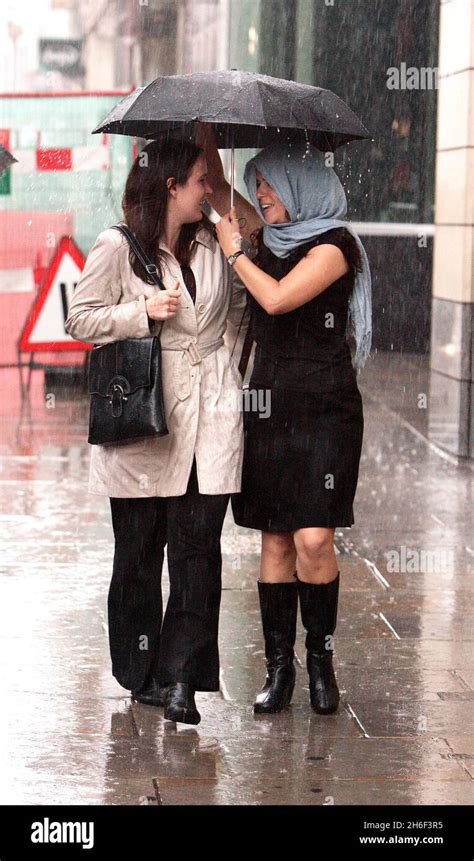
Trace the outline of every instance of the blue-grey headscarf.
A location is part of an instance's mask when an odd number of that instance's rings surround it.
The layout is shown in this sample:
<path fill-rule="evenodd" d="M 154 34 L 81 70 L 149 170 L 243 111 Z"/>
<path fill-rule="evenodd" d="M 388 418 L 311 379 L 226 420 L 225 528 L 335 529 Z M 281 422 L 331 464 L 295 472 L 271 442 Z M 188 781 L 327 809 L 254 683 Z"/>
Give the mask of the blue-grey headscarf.
<path fill-rule="evenodd" d="M 248 162 L 245 169 L 244 178 L 251 200 L 261 218 L 265 221 L 256 193 L 256 170 L 258 169 L 285 206 L 290 217 L 290 222 L 263 225 L 263 242 L 277 257 L 286 258 L 292 250 L 320 234 L 333 228 L 345 227 L 356 239 L 361 254 L 363 267 L 361 272 L 355 272 L 354 286 L 349 303 L 347 326 L 354 331 L 356 346 L 354 364 L 356 368 L 363 367 L 370 352 L 372 329 L 371 273 L 365 249 L 355 230 L 344 218 L 347 211 L 346 196 L 340 181 L 333 169 L 325 165 L 325 155 L 310 144 L 299 143 L 271 144 Z"/>

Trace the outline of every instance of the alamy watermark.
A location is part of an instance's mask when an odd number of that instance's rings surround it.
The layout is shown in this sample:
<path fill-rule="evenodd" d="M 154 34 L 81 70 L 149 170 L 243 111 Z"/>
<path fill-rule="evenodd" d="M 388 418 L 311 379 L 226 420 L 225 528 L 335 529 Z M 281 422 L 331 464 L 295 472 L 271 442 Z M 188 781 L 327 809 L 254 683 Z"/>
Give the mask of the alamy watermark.
<path fill-rule="evenodd" d="M 407 66 L 407 62 L 401 62 L 400 67 L 389 67 L 386 72 L 387 76 L 386 87 L 391 90 L 431 90 L 438 89 L 438 77 L 439 71 L 438 67 L 423 67 Z"/>
<path fill-rule="evenodd" d="M 47 816 L 41 821 L 36 821 L 31 824 L 31 842 L 38 844 L 74 843 L 81 844 L 83 849 L 91 849 L 94 845 L 94 821 L 70 821 L 66 822 L 58 821 L 51 821 Z"/>
<path fill-rule="evenodd" d="M 257 412 L 260 418 L 267 419 L 271 414 L 271 390 L 260 388 L 256 389 L 244 388 L 236 390 L 233 389 L 226 392 L 221 392 L 218 397 L 212 392 L 204 396 L 203 400 L 204 402 L 203 408 L 207 411 L 211 411 L 227 413 L 232 413 L 237 411 L 244 412 Z"/>
<path fill-rule="evenodd" d="M 453 550 L 446 548 L 440 548 L 427 550 L 410 548 L 403 545 L 398 549 L 388 551 L 384 553 L 387 562 L 386 567 L 388 573 L 407 573 L 438 574 L 443 573 L 454 574 L 454 555 Z"/>

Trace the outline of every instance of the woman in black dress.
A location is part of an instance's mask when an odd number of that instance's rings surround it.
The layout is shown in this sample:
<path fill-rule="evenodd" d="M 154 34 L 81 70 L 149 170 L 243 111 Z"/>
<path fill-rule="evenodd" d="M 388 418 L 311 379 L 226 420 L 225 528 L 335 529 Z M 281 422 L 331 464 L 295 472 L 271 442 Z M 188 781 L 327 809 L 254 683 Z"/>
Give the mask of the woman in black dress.
<path fill-rule="evenodd" d="M 332 664 L 339 586 L 339 573 L 333 544 L 335 528 L 354 524 L 353 503 L 356 490 L 363 433 L 362 403 L 345 331 L 350 327 L 356 336 L 355 368 L 362 367 L 369 353 L 371 340 L 371 284 L 367 256 L 358 236 L 343 219 L 347 205 L 344 191 L 334 171 L 326 165 L 324 155 L 313 147 L 294 144 L 269 147 L 249 162 L 244 173 L 249 195 L 264 225 L 256 237 L 256 255 L 252 261 L 238 250 L 240 238 L 234 209 L 216 226 L 221 247 L 250 293 L 253 337 L 256 343 L 255 361 L 248 389 L 270 393 L 270 416 L 254 409 L 245 411 L 245 446 L 242 491 L 231 499 L 236 524 L 262 530 L 262 555 L 258 586 L 265 642 L 267 678 L 254 706 L 254 712 L 275 713 L 290 704 L 295 682 L 294 651 L 298 595 L 305 629 L 311 705 L 318 714 L 336 712 L 340 696 Z"/>

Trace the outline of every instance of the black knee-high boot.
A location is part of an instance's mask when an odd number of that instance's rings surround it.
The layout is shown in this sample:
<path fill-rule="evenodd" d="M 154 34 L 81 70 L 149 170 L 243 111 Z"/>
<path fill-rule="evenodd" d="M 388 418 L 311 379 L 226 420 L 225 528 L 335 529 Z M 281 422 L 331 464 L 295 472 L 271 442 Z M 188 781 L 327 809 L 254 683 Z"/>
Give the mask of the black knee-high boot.
<path fill-rule="evenodd" d="M 339 585 L 339 571 L 337 577 L 327 584 L 315 584 L 304 582 L 298 579 L 297 583 L 300 602 L 302 623 L 307 632 L 306 641 L 311 707 L 319 714 L 329 714 L 337 710 L 339 702 L 339 692 L 333 668 L 333 634 L 336 627 Z"/>
<path fill-rule="evenodd" d="M 296 582 L 284 583 L 269 583 L 258 581 L 258 587 L 265 645 L 267 672 L 266 681 L 254 704 L 254 713 L 277 713 L 290 704 L 295 684 L 294 649 L 296 630 L 298 591 Z"/>

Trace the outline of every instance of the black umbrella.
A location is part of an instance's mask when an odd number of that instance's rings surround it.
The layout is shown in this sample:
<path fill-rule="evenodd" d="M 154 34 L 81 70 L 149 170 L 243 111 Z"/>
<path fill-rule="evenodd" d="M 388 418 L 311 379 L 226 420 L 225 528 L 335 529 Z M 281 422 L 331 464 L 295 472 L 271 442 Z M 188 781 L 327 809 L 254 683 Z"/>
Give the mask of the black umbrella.
<path fill-rule="evenodd" d="M 195 122 L 206 122 L 214 124 L 217 147 L 262 147 L 305 130 L 309 141 L 323 151 L 332 151 L 337 147 L 352 140 L 370 138 L 370 133 L 347 105 L 330 90 L 259 74 L 232 70 L 159 77 L 146 86 L 136 89 L 122 100 L 95 129 L 93 133 L 118 133 L 151 139 L 164 131 L 180 129 L 192 133 Z"/>
<path fill-rule="evenodd" d="M 0 144 L 0 175 L 12 164 L 18 161 L 4 146 Z"/>
<path fill-rule="evenodd" d="M 193 139 L 196 122 L 213 123 L 217 148 L 232 148 L 232 193 L 234 172 L 233 147 L 260 148 L 277 141 L 284 141 L 302 137 L 323 151 L 331 151 L 352 140 L 370 138 L 369 132 L 349 107 L 330 90 L 254 73 L 232 70 L 159 77 L 146 86 L 137 89 L 123 99 L 94 130 L 93 133 L 114 133 L 139 136 L 148 139 L 159 137 L 164 132 Z"/>

